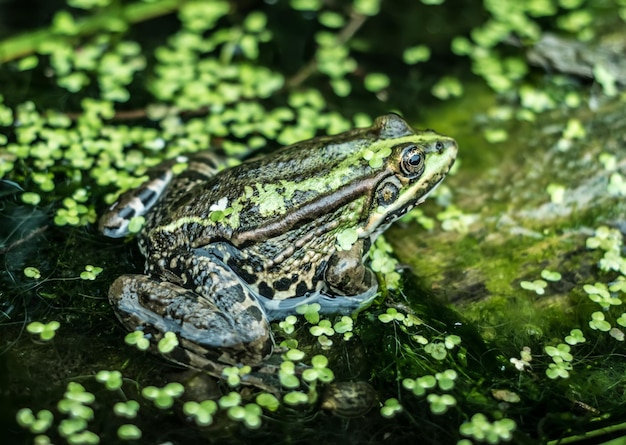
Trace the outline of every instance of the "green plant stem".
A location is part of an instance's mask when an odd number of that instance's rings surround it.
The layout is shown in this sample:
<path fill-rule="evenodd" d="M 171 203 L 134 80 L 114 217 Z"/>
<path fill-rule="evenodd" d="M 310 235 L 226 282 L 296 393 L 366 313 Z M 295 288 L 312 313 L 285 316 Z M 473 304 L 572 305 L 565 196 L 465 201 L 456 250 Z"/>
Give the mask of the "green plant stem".
<path fill-rule="evenodd" d="M 547 442 L 548 445 L 559 445 L 580 442 L 588 443 L 595 442 L 592 439 L 610 435 L 612 436 L 619 432 L 626 430 L 626 423 L 620 423 L 584 433 L 579 435 L 567 437 Z M 609 437 L 601 441 L 603 442 L 608 441 Z M 599 444 L 601 439 L 598 439 Z"/>
<path fill-rule="evenodd" d="M 146 3 L 140 2 L 129 4 L 120 9 L 106 10 L 99 14 L 77 21 L 77 35 L 82 36 L 92 34 L 106 28 L 111 21 L 121 19 L 127 23 L 137 23 L 168 14 L 180 8 L 186 2 L 183 0 L 162 0 L 152 3 Z M 0 42 L 0 64 L 8 62 L 35 53 L 42 43 L 59 36 L 49 27 L 7 38 Z"/>

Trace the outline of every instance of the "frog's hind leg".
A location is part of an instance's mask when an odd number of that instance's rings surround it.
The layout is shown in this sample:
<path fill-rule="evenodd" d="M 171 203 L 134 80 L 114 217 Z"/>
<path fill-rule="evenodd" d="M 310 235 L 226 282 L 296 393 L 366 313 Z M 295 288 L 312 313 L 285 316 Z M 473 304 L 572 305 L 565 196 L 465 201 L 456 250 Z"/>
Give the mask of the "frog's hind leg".
<path fill-rule="evenodd" d="M 196 367 L 205 367 L 192 362 L 194 357 L 214 360 L 230 364 L 255 364 L 260 362 L 271 353 L 273 343 L 270 328 L 262 309 L 246 288 L 238 282 L 228 285 L 214 272 L 209 272 L 202 289 L 208 289 L 217 293 L 201 294 L 167 281 L 158 281 L 145 275 L 125 275 L 117 279 L 110 288 L 109 295 L 112 304 L 117 307 L 117 315 L 125 326 L 132 330 L 139 329 L 152 336 L 152 341 L 158 341 L 167 332 L 174 332 L 178 337 L 180 348 L 171 354 L 176 361 Z M 216 298 L 204 296 L 216 294 Z"/>
<path fill-rule="evenodd" d="M 101 217 L 99 223 L 99 231 L 107 237 L 116 238 L 124 237 L 130 233 L 129 228 L 130 222 L 133 218 L 146 215 L 161 197 L 173 178 L 173 174 L 170 168 L 172 163 L 171 161 L 155 169 L 152 173 L 151 178 L 145 182 L 137 189 L 130 190 L 121 195 L 116 202 L 111 205 Z"/>
<path fill-rule="evenodd" d="M 186 194 L 196 183 L 208 180 L 226 165 L 226 159 L 210 150 L 206 150 L 190 156 L 180 156 L 174 159 L 163 162 L 148 171 L 148 178 L 139 188 L 129 190 L 122 194 L 115 203 L 110 206 L 100 218 L 99 229 L 106 237 L 119 238 L 130 234 L 129 225 L 132 218 L 146 215 L 155 205 L 160 200 L 174 200 Z M 175 176 L 172 170 L 176 163 L 187 163 L 187 169 L 180 174 Z"/>

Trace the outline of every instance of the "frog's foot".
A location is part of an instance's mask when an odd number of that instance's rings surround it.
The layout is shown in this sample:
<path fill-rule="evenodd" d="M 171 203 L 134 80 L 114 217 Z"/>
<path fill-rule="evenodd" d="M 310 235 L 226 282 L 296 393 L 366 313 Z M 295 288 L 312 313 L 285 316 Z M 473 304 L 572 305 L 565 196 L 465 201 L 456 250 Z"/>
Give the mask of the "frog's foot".
<path fill-rule="evenodd" d="M 247 290 L 239 282 L 230 286 L 222 284 L 219 289 L 215 289 L 219 294 L 219 300 L 197 293 L 169 282 L 162 282 L 145 275 L 125 275 L 118 278 L 110 287 L 109 298 L 123 324 L 130 330 L 142 330 L 151 336 L 153 341 L 157 341 L 167 332 L 174 332 L 178 337 L 180 349 L 171 353 L 174 360 L 190 366 L 201 367 L 194 363 L 194 357 L 208 359 L 230 364 L 240 363 L 255 364 L 260 362 L 271 353 L 272 345 L 271 331 L 262 309 L 253 297 L 246 294 Z M 225 307 L 223 302 L 240 302 Z"/>

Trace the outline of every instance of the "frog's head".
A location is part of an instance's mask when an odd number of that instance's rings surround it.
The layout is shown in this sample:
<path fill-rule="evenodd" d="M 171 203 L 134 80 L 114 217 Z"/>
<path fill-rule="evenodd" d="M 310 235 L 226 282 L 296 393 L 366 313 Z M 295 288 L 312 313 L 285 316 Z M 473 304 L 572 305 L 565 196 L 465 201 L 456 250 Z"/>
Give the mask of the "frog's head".
<path fill-rule="evenodd" d="M 378 156 L 382 161 L 377 177 L 383 179 L 376 183 L 370 200 L 368 212 L 359 224 L 360 237 L 374 237 L 383 231 L 394 221 L 425 200 L 443 179 L 454 163 L 458 148 L 455 140 L 437 133 L 431 130 L 415 131 L 399 115 L 389 114 L 377 118 L 372 129 L 376 135 L 367 148 L 369 158 Z M 370 161 L 370 165 L 376 165 L 375 161 Z"/>

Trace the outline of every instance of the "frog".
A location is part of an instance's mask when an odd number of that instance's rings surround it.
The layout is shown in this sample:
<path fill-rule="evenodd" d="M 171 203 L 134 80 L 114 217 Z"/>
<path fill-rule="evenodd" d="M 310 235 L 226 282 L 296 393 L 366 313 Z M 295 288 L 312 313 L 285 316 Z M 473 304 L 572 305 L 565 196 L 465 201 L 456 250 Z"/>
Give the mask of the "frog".
<path fill-rule="evenodd" d="M 144 273 L 120 275 L 110 286 L 108 298 L 119 320 L 130 331 L 140 330 L 153 344 L 169 333 L 175 333 L 178 346 L 171 352 L 172 360 L 193 367 L 218 371 L 227 365 L 261 366 L 275 348 L 271 323 L 296 312 L 299 306 L 317 303 L 322 313 L 350 314 L 371 303 L 378 293 L 378 279 L 367 263 L 368 252 L 378 236 L 395 221 L 426 199 L 445 178 L 455 162 L 458 148 L 456 140 L 430 130 L 414 130 L 401 116 L 391 113 L 376 118 L 370 127 L 357 128 L 335 135 L 317 137 L 279 148 L 265 155 L 255 156 L 227 169 L 214 151 L 206 150 L 166 163 L 154 170 L 151 178 L 138 189 L 125 192 L 101 217 L 98 228 L 106 237 L 123 238 L 131 234 L 131 221 L 144 217 L 144 224 L 136 236 L 139 248 L 145 259 Z M 176 175 L 171 165 L 185 160 L 187 168 Z"/>

